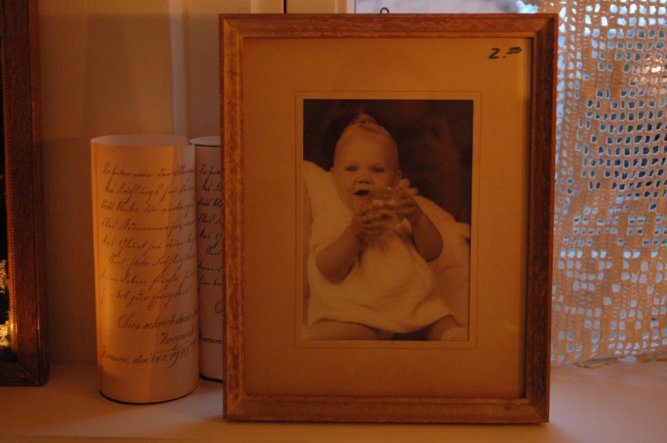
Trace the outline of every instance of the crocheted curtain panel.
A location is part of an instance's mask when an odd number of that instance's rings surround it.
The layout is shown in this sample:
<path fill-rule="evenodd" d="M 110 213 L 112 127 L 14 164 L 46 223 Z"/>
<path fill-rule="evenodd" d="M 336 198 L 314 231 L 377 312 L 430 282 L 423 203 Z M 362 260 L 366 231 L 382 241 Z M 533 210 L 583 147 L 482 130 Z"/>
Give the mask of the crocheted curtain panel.
<path fill-rule="evenodd" d="M 559 38 L 557 131 L 552 328 L 552 363 L 557 364 L 613 359 L 631 356 L 649 359 L 667 356 L 667 0 L 622 1 L 562 0 L 529 2 L 541 12 L 556 12 L 560 18 Z"/>

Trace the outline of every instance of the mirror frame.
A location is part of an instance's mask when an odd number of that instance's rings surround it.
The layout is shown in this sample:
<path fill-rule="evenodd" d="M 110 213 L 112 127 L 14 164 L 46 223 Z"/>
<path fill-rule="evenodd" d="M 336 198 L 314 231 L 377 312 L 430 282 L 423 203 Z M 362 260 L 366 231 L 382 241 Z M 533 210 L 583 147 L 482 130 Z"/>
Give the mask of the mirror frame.
<path fill-rule="evenodd" d="M 40 385 L 46 382 L 48 375 L 48 359 L 46 351 L 46 310 L 44 244 L 44 216 L 41 132 L 39 121 L 40 104 L 39 100 L 38 13 L 36 0 L 3 0 L 0 4 L 1 12 L 0 31 L 4 143 L 9 261 L 10 328 L 10 347 L 0 350 L 0 385 Z"/>

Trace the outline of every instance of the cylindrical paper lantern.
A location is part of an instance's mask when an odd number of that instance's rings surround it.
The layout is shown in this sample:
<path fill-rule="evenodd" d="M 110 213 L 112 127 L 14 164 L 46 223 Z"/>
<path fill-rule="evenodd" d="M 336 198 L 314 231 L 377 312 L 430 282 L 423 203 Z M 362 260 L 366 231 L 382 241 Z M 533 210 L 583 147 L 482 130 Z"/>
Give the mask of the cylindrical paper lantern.
<path fill-rule="evenodd" d="M 92 139 L 91 146 L 98 359 L 101 394 L 111 399 L 131 403 L 149 403 L 166 401 L 182 397 L 193 391 L 198 386 L 198 318 L 196 246 L 195 169 L 194 149 L 185 138 L 176 136 L 148 135 L 111 135 Z"/>
<path fill-rule="evenodd" d="M 219 380 L 223 379 L 222 358 L 223 309 L 222 234 L 222 190 L 220 140 L 219 136 L 192 138 L 191 143 L 195 146 L 197 197 L 197 230 L 198 251 L 197 255 L 199 298 L 200 336 L 200 375 L 208 379 Z"/>

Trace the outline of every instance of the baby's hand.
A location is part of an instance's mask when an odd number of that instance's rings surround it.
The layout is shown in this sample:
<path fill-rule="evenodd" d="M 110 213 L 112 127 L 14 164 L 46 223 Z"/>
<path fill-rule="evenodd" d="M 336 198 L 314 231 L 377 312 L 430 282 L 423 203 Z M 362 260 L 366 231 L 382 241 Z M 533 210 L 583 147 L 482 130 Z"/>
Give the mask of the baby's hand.
<path fill-rule="evenodd" d="M 423 214 L 422 210 L 418 206 L 414 198 L 418 192 L 416 188 L 410 187 L 409 179 L 401 179 L 396 187 L 396 198 L 395 211 L 397 215 L 404 217 L 413 225 L 417 223 Z"/>

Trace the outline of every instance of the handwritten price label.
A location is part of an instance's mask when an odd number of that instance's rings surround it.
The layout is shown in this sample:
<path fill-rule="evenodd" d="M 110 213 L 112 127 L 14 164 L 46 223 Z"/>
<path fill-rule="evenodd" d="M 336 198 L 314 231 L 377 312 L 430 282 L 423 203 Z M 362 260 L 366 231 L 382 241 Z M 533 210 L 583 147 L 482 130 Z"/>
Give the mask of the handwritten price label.
<path fill-rule="evenodd" d="M 495 47 L 492 48 L 488 58 L 494 60 L 498 60 L 506 58 L 510 56 L 513 56 L 522 52 L 522 47 L 511 47 L 507 49 L 499 48 Z"/>

